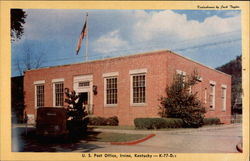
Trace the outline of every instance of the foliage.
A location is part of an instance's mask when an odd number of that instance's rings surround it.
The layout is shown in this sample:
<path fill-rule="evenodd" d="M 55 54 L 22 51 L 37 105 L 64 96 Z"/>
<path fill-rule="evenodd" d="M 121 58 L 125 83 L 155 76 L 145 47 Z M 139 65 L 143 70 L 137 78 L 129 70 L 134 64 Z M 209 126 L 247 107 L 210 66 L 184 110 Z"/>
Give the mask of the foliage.
<path fill-rule="evenodd" d="M 65 91 L 65 94 L 67 98 L 65 100 L 66 103 L 68 103 L 68 107 L 67 108 L 69 112 L 68 113 L 69 117 L 72 117 L 73 120 L 81 120 L 86 116 L 88 115 L 86 111 L 85 110 L 85 106 L 83 106 L 83 96 L 81 94 L 79 95 L 78 96 L 74 90 L 70 92 L 69 91 L 66 87 Z"/>
<path fill-rule="evenodd" d="M 96 116 L 94 117 L 89 117 L 89 125 L 102 126 L 118 126 L 119 122 L 118 117 L 116 116 L 111 117 L 107 118 Z"/>
<path fill-rule="evenodd" d="M 106 125 L 111 126 L 118 126 L 119 122 L 118 117 L 116 116 L 111 117 L 107 118 L 106 123 Z"/>
<path fill-rule="evenodd" d="M 12 119 L 15 119 L 12 121 L 15 121 L 17 123 L 23 123 L 24 119 L 24 107 L 25 109 L 24 100 L 23 82 L 23 76 L 20 76 L 16 77 L 12 77 L 11 80 L 11 105 Z"/>
<path fill-rule="evenodd" d="M 203 123 L 205 125 L 211 125 L 216 124 L 216 125 L 221 123 L 220 119 L 218 118 L 204 118 Z"/>
<path fill-rule="evenodd" d="M 190 88 L 199 82 L 199 77 L 197 71 L 195 71 L 189 76 L 187 76 L 186 80 L 184 80 L 184 76 L 179 74 L 176 74 L 173 79 L 173 83 L 169 86 L 167 86 L 166 91 L 167 97 L 162 97 L 160 98 L 161 108 L 160 114 L 164 117 L 177 118 L 181 118 L 183 121 L 185 127 L 198 127 L 202 126 L 202 122 L 204 118 L 205 109 L 203 106 L 202 102 L 198 99 L 197 94 L 197 92 L 195 93 L 190 92 Z"/>
<path fill-rule="evenodd" d="M 218 70 L 228 74 L 232 76 L 232 92 L 231 103 L 233 107 L 236 103 L 243 101 L 241 100 L 242 88 L 242 56 L 237 56 L 236 59 L 233 60 L 225 64 L 220 67 L 216 68 Z"/>
<path fill-rule="evenodd" d="M 23 26 L 25 23 L 25 19 L 27 16 L 26 12 L 21 9 L 11 9 L 11 33 L 12 41 L 14 41 L 16 39 L 21 39 L 22 34 L 23 36 L 24 30 Z"/>
<path fill-rule="evenodd" d="M 98 117 L 89 117 L 89 125 L 104 126 L 106 125 L 106 119 L 102 117 L 96 116 Z"/>
<path fill-rule="evenodd" d="M 169 128 L 181 128 L 183 126 L 183 122 L 182 119 L 176 118 L 136 118 L 134 121 L 135 127 L 139 129 L 152 129 Z"/>
<path fill-rule="evenodd" d="M 126 125 L 112 126 L 105 125 L 105 126 L 92 125 L 88 125 L 88 127 L 93 128 L 107 129 L 122 130 L 135 130 L 135 126 L 130 125 Z"/>
<path fill-rule="evenodd" d="M 66 97 L 65 102 L 68 103 L 67 110 L 68 119 L 67 124 L 70 131 L 75 131 L 81 130 L 79 129 L 86 130 L 88 122 L 88 118 L 86 117 L 88 114 L 85 110 L 85 106 L 83 106 L 83 97 L 81 94 L 79 95 L 78 96 L 74 90 L 70 92 L 68 88 L 67 89 L 66 87 L 65 92 Z"/>

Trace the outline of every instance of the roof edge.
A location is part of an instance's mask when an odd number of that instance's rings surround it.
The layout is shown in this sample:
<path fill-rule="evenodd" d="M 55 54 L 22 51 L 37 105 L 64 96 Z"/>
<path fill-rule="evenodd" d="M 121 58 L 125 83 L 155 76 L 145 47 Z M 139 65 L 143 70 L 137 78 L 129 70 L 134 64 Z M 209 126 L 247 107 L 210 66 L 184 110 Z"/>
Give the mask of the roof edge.
<path fill-rule="evenodd" d="M 110 60 L 115 59 L 116 59 L 131 57 L 143 55 L 146 55 L 153 54 L 157 52 L 157 53 L 162 52 L 172 52 L 169 50 L 156 50 L 154 51 L 146 52 L 131 54 L 130 55 L 118 56 L 107 58 L 102 59 L 92 60 L 87 61 L 78 63 L 66 64 L 61 65 L 53 66 L 44 67 L 35 69 L 25 70 L 27 71 L 31 71 L 43 69 L 53 68 L 66 66 L 73 65 L 84 64 L 89 63 L 93 63 L 97 62 Z"/>
<path fill-rule="evenodd" d="M 221 74 L 222 74 L 232 77 L 232 76 L 228 74 L 215 69 L 215 68 L 210 67 L 201 63 L 196 61 L 184 56 L 171 51 L 168 51 L 171 53 L 181 57 L 188 60 L 200 65 L 207 68 L 215 71 Z"/>
<path fill-rule="evenodd" d="M 170 50 L 166 49 L 161 49 L 163 50 L 157 50 L 148 52 L 144 52 L 132 54 L 129 55 L 119 56 L 108 58 L 100 59 L 96 60 L 92 60 L 78 63 L 67 64 L 54 66 L 43 67 L 41 68 L 28 70 L 26 71 L 31 71 L 43 69 L 53 68 L 66 66 L 73 65 L 89 63 L 93 63 L 103 61 L 118 59 L 123 58 L 138 56 L 143 55 L 148 55 L 156 53 L 168 52 L 174 54 L 183 58 L 190 61 L 207 68 L 215 71 L 221 74 L 222 74 L 232 77 L 231 75 L 225 73 L 215 69 L 215 68 L 210 67 L 201 63 L 189 58 L 182 55 L 174 52 Z"/>

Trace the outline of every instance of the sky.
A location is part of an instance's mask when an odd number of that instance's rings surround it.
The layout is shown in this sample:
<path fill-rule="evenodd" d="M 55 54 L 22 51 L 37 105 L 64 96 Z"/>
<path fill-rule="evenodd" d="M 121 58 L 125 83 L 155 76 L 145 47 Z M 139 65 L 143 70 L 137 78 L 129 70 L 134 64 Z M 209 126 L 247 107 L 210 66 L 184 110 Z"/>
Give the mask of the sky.
<path fill-rule="evenodd" d="M 69 10 L 47 9 L 26 9 L 27 17 L 24 26 L 24 34 L 21 39 L 12 42 L 12 76 L 16 76 L 20 75 L 19 68 L 23 68 L 25 60 L 27 60 L 27 53 L 31 53 L 30 60 L 34 63 L 39 60 L 41 61 L 40 67 L 44 67 L 85 62 L 84 56 L 86 51 L 86 38 L 83 42 L 78 56 L 75 50 L 85 19 L 86 12 L 88 12 L 88 60 L 94 60 L 159 50 L 169 50 L 189 58 L 210 67 L 215 68 L 220 66 L 241 55 L 241 12 L 238 10 Z"/>

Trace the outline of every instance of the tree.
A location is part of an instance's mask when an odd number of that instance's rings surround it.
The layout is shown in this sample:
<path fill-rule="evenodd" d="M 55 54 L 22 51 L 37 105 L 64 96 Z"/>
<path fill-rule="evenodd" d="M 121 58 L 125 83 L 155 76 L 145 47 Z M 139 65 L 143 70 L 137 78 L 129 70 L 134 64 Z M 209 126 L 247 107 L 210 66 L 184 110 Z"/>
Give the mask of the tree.
<path fill-rule="evenodd" d="M 184 126 L 189 127 L 198 127 L 202 126 L 205 112 L 205 109 L 202 103 L 198 98 L 197 96 L 197 92 L 193 93 L 192 93 L 190 88 L 199 82 L 199 77 L 196 71 L 195 71 L 189 76 L 187 76 L 187 80 L 184 80 L 184 76 L 179 74 L 176 74 L 173 79 L 173 83 L 169 86 L 167 86 L 166 91 L 167 97 L 160 97 L 161 109 L 160 113 L 163 117 L 180 118 L 184 121 Z"/>
<path fill-rule="evenodd" d="M 83 130 L 84 132 L 87 128 L 88 121 L 89 121 L 87 116 L 88 114 L 85 110 L 85 108 L 87 107 L 83 106 L 84 101 L 83 96 L 82 94 L 77 95 L 75 91 L 74 90 L 70 92 L 68 88 L 65 88 L 65 96 L 66 94 L 65 102 L 68 104 L 67 109 L 68 120 L 67 124 L 68 128 L 71 133 L 77 133 L 82 131 Z"/>
<path fill-rule="evenodd" d="M 12 77 L 11 80 L 11 109 L 13 122 L 22 123 L 23 123 L 23 117 L 24 119 L 23 112 L 25 107 L 24 103 L 24 99 L 23 82 L 23 76 L 19 76 L 17 77 Z"/>
<path fill-rule="evenodd" d="M 25 19 L 27 16 L 26 12 L 21 9 L 11 9 L 11 35 L 12 41 L 15 41 L 17 39 L 21 39 L 22 34 L 23 36 L 24 30 L 23 26 L 25 23 Z"/>
<path fill-rule="evenodd" d="M 83 106 L 84 101 L 83 96 L 82 94 L 78 95 L 76 93 L 73 89 L 70 93 L 68 88 L 65 88 L 65 96 L 66 94 L 65 102 L 68 103 L 68 107 L 67 108 L 69 111 L 69 116 L 72 117 L 72 120 L 82 120 L 83 118 L 87 116 L 87 112 L 85 110 L 85 106 Z"/>
<path fill-rule="evenodd" d="M 217 68 L 216 69 L 223 72 L 228 74 L 232 76 L 232 95 L 231 99 L 232 111 L 238 109 L 233 109 L 234 106 L 238 103 L 242 103 L 242 96 L 241 98 L 242 92 L 242 56 L 237 56 L 236 59 L 233 60 Z M 239 107 L 240 109 L 243 107 Z"/>
<path fill-rule="evenodd" d="M 35 50 L 35 45 L 29 44 L 27 44 L 23 46 L 23 54 L 18 56 L 15 60 L 15 64 L 17 68 L 18 72 L 19 70 L 19 75 L 23 75 L 26 70 L 36 69 L 40 67 L 41 67 L 44 62 L 44 55 L 45 55 L 43 51 L 39 51 L 39 52 Z M 31 49 L 30 45 L 34 47 Z"/>

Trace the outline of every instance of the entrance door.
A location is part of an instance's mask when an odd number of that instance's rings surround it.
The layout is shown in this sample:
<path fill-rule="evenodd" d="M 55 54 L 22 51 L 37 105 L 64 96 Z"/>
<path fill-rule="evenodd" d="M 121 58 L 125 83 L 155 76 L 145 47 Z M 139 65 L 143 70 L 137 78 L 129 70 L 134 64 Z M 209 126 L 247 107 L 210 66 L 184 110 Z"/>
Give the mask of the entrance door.
<path fill-rule="evenodd" d="M 74 79 L 73 89 L 77 92 L 76 93 L 80 95 L 81 93 L 83 100 L 83 102 L 86 102 L 87 106 L 86 110 L 87 110 L 89 114 L 92 114 L 93 112 L 93 108 L 92 110 L 93 104 L 93 76 L 91 75 L 81 75 L 79 76 L 75 76 Z"/>
<path fill-rule="evenodd" d="M 89 93 L 87 92 L 82 92 L 78 94 L 80 95 L 79 96 L 83 98 L 83 103 L 85 104 L 89 104 Z"/>
<path fill-rule="evenodd" d="M 85 107 L 85 111 L 89 114 L 92 114 L 92 107 L 90 103 L 89 104 L 90 101 L 89 92 L 82 92 L 78 93 L 78 94 L 81 100 L 82 98 L 83 102 L 83 106 Z"/>

